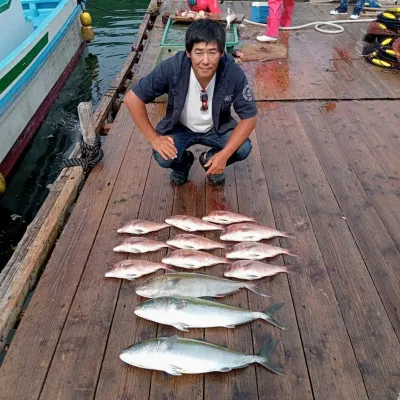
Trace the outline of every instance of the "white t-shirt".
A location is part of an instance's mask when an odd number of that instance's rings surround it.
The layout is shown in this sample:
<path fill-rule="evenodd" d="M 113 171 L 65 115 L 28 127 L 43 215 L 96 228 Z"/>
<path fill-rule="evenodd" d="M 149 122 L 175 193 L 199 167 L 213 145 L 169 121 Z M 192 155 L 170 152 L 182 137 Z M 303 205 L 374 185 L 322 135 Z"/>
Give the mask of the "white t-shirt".
<path fill-rule="evenodd" d="M 212 103 L 216 76 L 215 74 L 207 86 L 206 90 L 208 97 L 208 110 L 204 111 L 201 108 L 202 105 L 201 100 L 201 92 L 202 88 L 196 77 L 192 67 L 191 70 L 189 86 L 184 107 L 180 116 L 180 122 L 189 129 L 197 133 L 204 133 L 213 128 L 212 109 Z"/>

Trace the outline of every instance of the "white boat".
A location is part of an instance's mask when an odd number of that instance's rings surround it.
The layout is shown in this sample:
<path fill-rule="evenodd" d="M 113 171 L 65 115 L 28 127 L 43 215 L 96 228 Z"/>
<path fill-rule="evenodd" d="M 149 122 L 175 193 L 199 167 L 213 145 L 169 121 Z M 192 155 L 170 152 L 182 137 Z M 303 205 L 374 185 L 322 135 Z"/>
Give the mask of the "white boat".
<path fill-rule="evenodd" d="M 80 31 L 81 27 L 79 16 L 81 9 L 77 4 L 77 0 L 0 0 L 0 173 L 6 177 L 37 129 L 56 98 L 57 94 L 76 65 L 80 55 L 86 43 L 81 38 Z"/>

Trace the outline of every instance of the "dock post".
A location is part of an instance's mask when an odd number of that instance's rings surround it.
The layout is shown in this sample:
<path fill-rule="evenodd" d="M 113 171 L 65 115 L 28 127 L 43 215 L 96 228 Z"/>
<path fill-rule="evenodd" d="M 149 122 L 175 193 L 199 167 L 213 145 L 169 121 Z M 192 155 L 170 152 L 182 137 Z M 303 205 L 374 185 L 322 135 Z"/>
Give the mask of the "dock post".
<path fill-rule="evenodd" d="M 94 146 L 96 139 L 96 135 L 94 125 L 94 116 L 92 104 L 91 102 L 81 102 L 78 106 L 78 112 L 81 132 L 85 143 L 90 146 Z"/>

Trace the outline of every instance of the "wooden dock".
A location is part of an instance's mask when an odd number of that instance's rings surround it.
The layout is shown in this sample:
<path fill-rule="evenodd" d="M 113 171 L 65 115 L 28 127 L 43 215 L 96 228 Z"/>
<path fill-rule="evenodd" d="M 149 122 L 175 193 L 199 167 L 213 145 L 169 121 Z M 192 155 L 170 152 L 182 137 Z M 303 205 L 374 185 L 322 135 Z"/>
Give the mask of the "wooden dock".
<path fill-rule="evenodd" d="M 0 369 L 0 399 L 122 399 L 180 399 L 184 400 L 245 399 L 350 399 L 397 399 L 400 394 L 400 110 L 400 75 L 367 64 L 360 55 L 365 24 L 351 24 L 339 35 L 324 35 L 312 30 L 284 33 L 282 41 L 288 45 L 289 59 L 242 64 L 256 97 L 259 113 L 257 127 L 252 135 L 253 151 L 248 159 L 227 169 L 225 186 L 216 188 L 208 185 L 202 168 L 196 160 L 188 184 L 177 189 L 169 184 L 169 171 L 161 169 L 151 157 L 151 148 L 133 125 L 126 108 L 122 105 L 111 127 L 104 145 L 105 159 L 90 174 L 54 249 Z M 176 334 L 176 330 L 138 318 L 133 313 L 134 306 L 144 300 L 133 292 L 137 283 L 104 278 L 104 272 L 123 257 L 111 249 L 122 240 L 116 229 L 130 219 L 139 218 L 161 221 L 173 214 L 187 214 L 200 217 L 215 209 L 226 209 L 252 216 L 265 224 L 296 233 L 296 240 L 284 239 L 272 242 L 298 251 L 299 258 L 276 258 L 273 263 L 295 263 L 302 269 L 299 275 L 280 275 L 262 284 L 274 297 L 264 298 L 243 290 L 220 301 L 254 310 L 263 310 L 272 304 L 282 302 L 283 306 L 276 318 L 289 326 L 288 331 L 281 331 L 261 320 L 232 329 L 195 329 L 180 336 L 206 339 L 238 351 L 254 354 L 260 350 L 268 333 L 280 342 L 273 359 L 285 368 L 285 376 L 277 376 L 258 365 L 231 372 L 163 378 L 160 372 L 126 366 L 118 357 L 122 349 L 143 339 Z M 163 29 L 160 14 L 149 34 L 144 50 L 133 76 L 140 77 L 151 69 L 157 54 Z M 330 5 L 297 3 L 293 25 L 328 19 Z M 151 120 L 157 122 L 165 110 L 165 103 L 158 102 L 149 105 Z M 149 236 L 163 241 L 179 232 L 172 228 Z M 161 6 L 161 12 L 183 8 L 184 2 L 170 1 Z M 234 11 L 249 15 L 249 2 L 233 2 Z M 208 267 L 207 273 L 222 277 L 224 266 Z M 143 255 L 145 259 L 160 260 L 164 252 Z M 194 147 L 196 159 L 203 148 Z"/>

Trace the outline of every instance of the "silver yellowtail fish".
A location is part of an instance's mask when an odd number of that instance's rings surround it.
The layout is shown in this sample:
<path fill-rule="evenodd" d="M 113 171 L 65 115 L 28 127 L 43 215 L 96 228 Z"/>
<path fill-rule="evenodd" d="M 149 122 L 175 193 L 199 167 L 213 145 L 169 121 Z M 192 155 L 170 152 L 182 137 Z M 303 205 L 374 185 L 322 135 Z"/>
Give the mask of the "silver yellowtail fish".
<path fill-rule="evenodd" d="M 226 248 L 225 244 L 214 241 L 205 237 L 192 234 L 177 234 L 174 238 L 166 240 L 166 243 L 174 247 L 182 249 L 193 250 L 209 250 L 221 248 L 222 249 Z"/>
<path fill-rule="evenodd" d="M 237 325 L 243 324 L 258 319 L 262 319 L 269 322 L 280 329 L 287 330 L 286 326 L 281 324 L 273 318 L 274 312 L 281 308 L 282 304 L 276 304 L 262 312 L 251 311 L 204 299 L 192 297 L 158 297 L 154 299 L 148 300 L 135 308 L 134 313 L 138 316 L 161 324 L 170 325 L 182 331 L 188 331 L 188 328 L 205 328 L 218 327 L 233 328 Z"/>
<path fill-rule="evenodd" d="M 250 241 L 259 241 L 263 239 L 269 239 L 275 237 L 282 237 L 291 238 L 295 237 L 286 232 L 279 231 L 275 229 L 253 223 L 242 223 L 231 225 L 224 230 L 220 237 L 221 240 L 230 241 L 237 241 L 241 242 Z"/>
<path fill-rule="evenodd" d="M 183 273 L 170 273 L 154 277 L 149 279 L 141 285 L 136 288 L 136 293 L 143 297 L 151 298 L 163 296 L 180 296 L 203 297 L 223 297 L 229 294 L 238 292 L 241 288 L 245 288 L 261 296 L 270 297 L 270 295 L 264 292 L 257 284 L 252 282 L 234 281 L 227 279 L 215 277 L 210 275 L 195 273 Z"/>
<path fill-rule="evenodd" d="M 169 227 L 169 225 L 165 223 L 162 223 L 145 220 L 140 219 L 136 219 L 129 222 L 124 225 L 124 226 L 117 230 L 118 233 L 128 233 L 132 234 L 141 235 L 160 230 Z"/>
<path fill-rule="evenodd" d="M 169 248 L 170 246 L 163 242 L 145 238 L 132 237 L 125 240 L 118 246 L 114 247 L 113 251 L 118 252 L 125 252 L 137 254 L 138 253 L 143 253 L 155 251 L 159 250 L 163 248 Z"/>
<path fill-rule="evenodd" d="M 125 349 L 120 355 L 121 360 L 131 365 L 141 368 L 163 371 L 170 375 L 195 374 L 213 372 L 227 372 L 234 369 L 243 368 L 253 363 L 258 363 L 276 374 L 283 375 L 283 370 L 270 359 L 270 356 L 276 348 L 277 342 L 270 340 L 264 347 L 258 355 L 250 355 L 236 352 L 223 347 L 200 340 L 172 336 L 144 340 Z"/>
<path fill-rule="evenodd" d="M 194 250 L 176 250 L 163 258 L 162 262 L 166 264 L 171 265 L 182 268 L 190 269 L 194 269 L 220 264 L 228 264 L 231 262 L 225 258 L 220 257 L 210 254 L 206 252 Z"/>
<path fill-rule="evenodd" d="M 205 215 L 202 219 L 205 221 L 214 223 L 227 225 L 239 223 L 244 222 L 254 222 L 254 219 L 250 217 L 236 213 L 224 210 L 216 210 L 211 212 L 206 216 Z"/>
<path fill-rule="evenodd" d="M 104 275 L 107 277 L 125 279 L 129 280 L 133 280 L 147 274 L 150 274 L 160 269 L 164 269 L 168 271 L 175 271 L 167 265 L 161 263 L 144 260 L 136 260 L 128 259 L 119 262 L 113 265 L 113 267 Z"/>
<path fill-rule="evenodd" d="M 165 222 L 182 230 L 191 232 L 198 231 L 205 231 L 222 230 L 223 228 L 215 224 L 210 223 L 202 220 L 202 219 L 196 217 L 185 215 L 176 215 L 170 217 L 165 220 Z"/>
<path fill-rule="evenodd" d="M 242 260 L 233 263 L 229 269 L 224 272 L 224 277 L 233 277 L 239 279 L 251 280 L 260 279 L 264 277 L 268 277 L 273 276 L 279 273 L 283 273 L 296 274 L 299 272 L 299 267 L 291 265 L 273 265 L 265 263 L 258 261 L 246 260 Z"/>
<path fill-rule="evenodd" d="M 267 258 L 271 258 L 281 254 L 284 254 L 292 256 L 296 256 L 296 254 L 292 252 L 288 249 L 270 245 L 263 243 L 243 242 L 245 243 L 239 243 L 235 245 L 229 250 L 226 253 L 226 257 L 229 259 L 238 259 L 255 260 L 259 260 Z"/>

